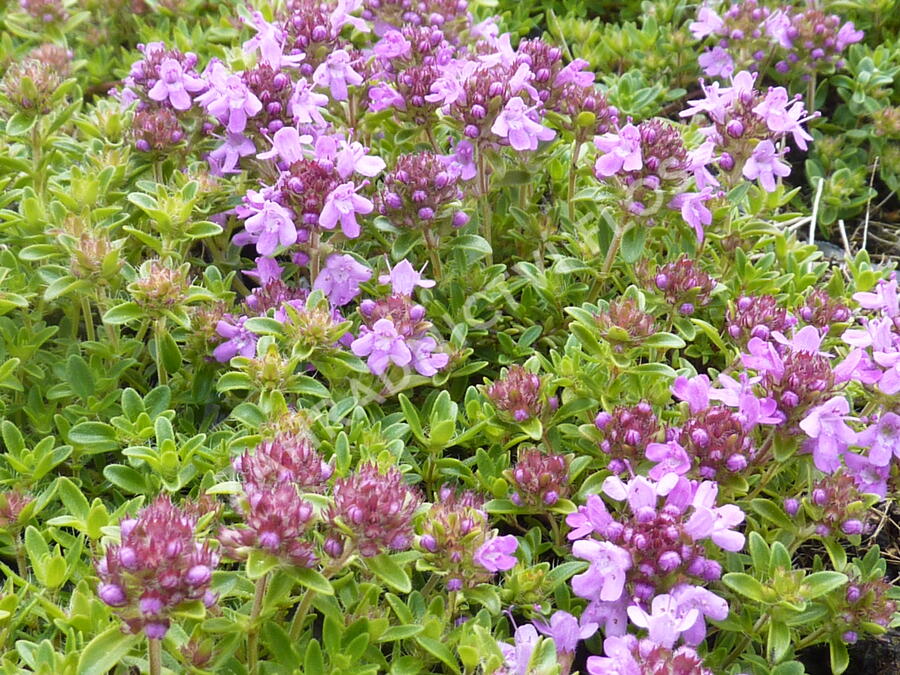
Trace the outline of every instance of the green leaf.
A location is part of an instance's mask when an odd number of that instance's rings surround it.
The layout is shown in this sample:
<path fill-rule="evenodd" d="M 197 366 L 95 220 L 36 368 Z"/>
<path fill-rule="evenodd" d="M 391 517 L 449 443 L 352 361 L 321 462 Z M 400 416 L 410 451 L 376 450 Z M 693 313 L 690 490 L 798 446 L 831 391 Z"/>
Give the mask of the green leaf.
<path fill-rule="evenodd" d="M 496 588 L 489 584 L 481 584 L 475 588 L 467 589 L 464 593 L 465 598 L 471 602 L 476 602 L 482 605 L 493 615 L 499 614 L 501 607 L 501 600 Z"/>
<path fill-rule="evenodd" d="M 32 128 L 38 117 L 19 112 L 9 118 L 6 125 L 6 134 L 10 136 L 21 136 L 27 133 Z"/>
<path fill-rule="evenodd" d="M 641 257 L 643 250 L 647 234 L 649 228 L 641 226 L 633 226 L 627 231 L 622 239 L 621 247 L 620 251 L 622 260 L 626 263 L 634 263 Z"/>
<path fill-rule="evenodd" d="M 117 621 L 115 625 L 92 639 L 83 649 L 79 658 L 77 672 L 81 675 L 104 675 L 121 663 L 124 658 L 129 652 L 143 637 L 142 633 L 129 634 L 123 633 Z"/>
<path fill-rule="evenodd" d="M 784 657 L 790 647 L 791 641 L 790 630 L 787 625 L 779 621 L 772 620 L 769 624 L 767 643 L 767 651 L 770 662 L 778 662 Z"/>
<path fill-rule="evenodd" d="M 82 522 L 86 521 L 90 512 L 90 505 L 80 489 L 67 477 L 64 476 L 57 479 L 58 494 L 63 504 L 66 508 L 68 512 Z"/>
<path fill-rule="evenodd" d="M 314 569 L 295 567 L 288 567 L 283 571 L 301 585 L 312 590 L 321 595 L 329 596 L 334 594 L 334 590 L 331 584 L 326 577 Z"/>
<path fill-rule="evenodd" d="M 76 354 L 72 354 L 67 361 L 66 366 L 67 381 L 72 389 L 82 400 L 86 402 L 89 396 L 93 395 L 95 388 L 94 377 L 88 365 L 80 355 Z"/>
<path fill-rule="evenodd" d="M 458 662 L 445 644 L 434 639 L 426 637 L 420 636 L 415 639 L 421 647 L 445 664 L 455 673 L 460 673 Z"/>
<path fill-rule="evenodd" d="M 114 464 L 104 467 L 103 472 L 104 477 L 114 485 L 131 494 L 144 494 L 150 492 L 151 488 L 147 483 L 145 476 L 131 467 L 119 464 Z"/>
<path fill-rule="evenodd" d="M 789 532 L 794 531 L 794 524 L 787 516 L 782 509 L 777 506 L 770 500 L 761 498 L 757 498 L 750 501 L 750 508 L 756 513 L 777 526 Z"/>
<path fill-rule="evenodd" d="M 388 642 L 404 640 L 416 636 L 424 630 L 424 626 L 420 625 L 403 625 L 399 626 L 392 626 L 379 636 L 378 642 Z"/>
<path fill-rule="evenodd" d="M 311 675 L 323 675 L 325 672 L 325 667 L 323 653 L 319 641 L 315 639 L 311 639 L 307 645 L 304 660 L 304 673 Z"/>
<path fill-rule="evenodd" d="M 111 308 L 103 315 L 102 320 L 104 323 L 113 325 L 122 324 L 132 320 L 136 320 L 144 318 L 143 310 L 134 302 L 126 302 Z"/>
<path fill-rule="evenodd" d="M 39 530 L 32 526 L 27 526 L 25 533 L 25 548 L 31 561 L 33 566 L 39 565 L 43 558 L 48 557 L 50 553 L 49 547 L 43 538 Z"/>
<path fill-rule="evenodd" d="M 830 663 L 833 675 L 840 675 L 849 667 L 849 654 L 846 646 L 839 636 L 833 636 L 829 641 Z"/>
<path fill-rule="evenodd" d="M 833 566 L 838 571 L 843 570 L 847 564 L 847 554 L 845 548 L 837 541 L 831 537 L 826 537 L 824 540 L 824 544 Z"/>
<path fill-rule="evenodd" d="M 846 584 L 849 581 L 847 575 L 839 572 L 831 571 L 822 571 L 811 574 L 805 578 L 801 587 L 801 595 L 808 600 L 814 599 L 830 592 Z"/>
<path fill-rule="evenodd" d="M 492 248 L 488 242 L 482 236 L 471 234 L 457 236 L 453 241 L 453 249 L 461 249 L 469 253 L 475 253 L 475 260 L 492 254 Z"/>
<path fill-rule="evenodd" d="M 777 666 L 772 669 L 769 675 L 805 675 L 806 672 L 805 667 L 801 662 L 795 661 L 788 661 Z"/>
<path fill-rule="evenodd" d="M 409 593 L 411 590 L 411 581 L 409 576 L 405 570 L 401 567 L 388 554 L 381 554 L 377 556 L 365 558 L 367 568 L 380 579 L 397 591 L 403 593 Z"/>
<path fill-rule="evenodd" d="M 165 332 L 160 337 L 157 346 L 159 353 L 158 355 L 162 360 L 163 365 L 169 373 L 175 373 L 181 368 L 182 362 L 182 356 L 178 345 L 169 332 Z"/>
<path fill-rule="evenodd" d="M 729 573 L 722 577 L 723 583 L 730 588 L 740 594 L 757 602 L 764 603 L 766 599 L 765 589 L 759 581 L 752 576 L 742 573 Z"/>
<path fill-rule="evenodd" d="M 754 571 L 763 574 L 768 572 L 770 559 L 770 550 L 763 537 L 756 531 L 750 533 L 748 540 L 748 546 L 753 564 Z"/>
<path fill-rule="evenodd" d="M 680 349 L 687 346 L 683 339 L 676 335 L 669 333 L 660 332 L 649 337 L 642 342 L 643 346 L 655 348 L 676 349 Z"/>
<path fill-rule="evenodd" d="M 86 446 L 90 454 L 118 449 L 119 445 L 116 439 L 115 427 L 101 422 L 83 422 L 76 425 L 69 430 L 68 441 L 75 444 Z"/>
<path fill-rule="evenodd" d="M 247 577 L 252 580 L 257 580 L 279 566 L 279 561 L 277 557 L 255 549 L 249 553 L 246 563 L 246 569 Z"/>

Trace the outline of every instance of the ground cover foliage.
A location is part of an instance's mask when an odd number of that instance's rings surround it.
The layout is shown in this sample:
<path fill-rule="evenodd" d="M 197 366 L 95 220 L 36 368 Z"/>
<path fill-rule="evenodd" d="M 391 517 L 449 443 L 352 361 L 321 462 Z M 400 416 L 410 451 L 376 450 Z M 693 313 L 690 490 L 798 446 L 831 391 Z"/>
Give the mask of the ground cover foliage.
<path fill-rule="evenodd" d="M 894 508 L 900 453 L 900 299 L 894 267 L 899 254 L 900 17 L 894 0 L 794 2 L 467 2 L 463 0 L 298 0 L 246 3 L 185 0 L 23 0 L 0 4 L 0 283 L 0 670 L 10 673 L 195 673 L 774 674 L 893 670 L 900 558 Z"/>

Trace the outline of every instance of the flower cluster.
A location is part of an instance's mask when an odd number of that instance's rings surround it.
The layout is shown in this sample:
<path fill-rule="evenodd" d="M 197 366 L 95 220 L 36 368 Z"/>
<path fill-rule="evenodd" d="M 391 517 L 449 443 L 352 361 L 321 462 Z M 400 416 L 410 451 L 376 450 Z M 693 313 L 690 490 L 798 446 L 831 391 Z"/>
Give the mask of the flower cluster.
<path fill-rule="evenodd" d="M 739 345 L 744 346 L 753 338 L 768 340 L 773 332 L 785 333 L 797 323 L 796 318 L 790 315 L 787 310 L 779 306 L 776 297 L 769 295 L 762 296 L 741 296 L 729 310 L 726 316 L 728 333 Z"/>
<path fill-rule="evenodd" d="M 701 5 L 696 20 L 690 24 L 690 30 L 696 39 L 714 38 L 717 45 L 700 56 L 700 64 L 709 77 L 728 77 L 737 69 L 764 70 L 774 62 L 774 71 L 780 74 L 799 74 L 805 79 L 818 72 L 826 73 L 843 66 L 841 55 L 848 46 L 862 40 L 863 32 L 855 28 L 853 22 L 843 22 L 839 16 L 826 13 L 814 6 L 801 7 L 781 6 L 773 10 L 756 0 L 749 0 L 741 2 L 732 2 L 720 13 L 710 4 Z"/>
<path fill-rule="evenodd" d="M 460 172 L 458 165 L 451 163 L 448 167 L 443 157 L 427 152 L 398 156 L 393 169 L 385 175 L 383 187 L 378 199 L 379 212 L 396 225 L 411 228 L 433 227 L 442 220 L 449 220 L 456 226 L 464 225 L 468 220 L 468 216 L 457 208 L 464 194 L 459 186 Z"/>
<path fill-rule="evenodd" d="M 646 448 L 658 439 L 660 428 L 659 422 L 649 403 L 641 402 L 632 407 L 619 406 L 611 413 L 602 411 L 595 416 L 595 426 L 604 434 L 600 446 L 601 451 L 609 457 L 608 468 L 613 474 L 632 473 L 634 468 L 643 458 Z"/>
<path fill-rule="evenodd" d="M 528 372 L 523 366 L 514 365 L 507 370 L 504 376 L 485 387 L 485 393 L 497 409 L 510 416 L 517 422 L 522 422 L 540 417 L 543 407 L 542 390 L 543 382 L 541 376 Z"/>
<path fill-rule="evenodd" d="M 149 638 L 160 639 L 167 633 L 170 623 L 169 615 L 187 600 L 202 600 L 207 607 L 215 603 L 217 597 L 209 588 L 213 570 L 218 562 L 218 555 L 209 546 L 209 542 L 198 542 L 195 537 L 197 515 L 191 510 L 176 507 L 167 496 L 162 496 L 139 512 L 135 518 L 126 518 L 120 522 L 120 543 L 111 545 L 106 550 L 105 555 L 96 561 L 96 570 L 100 580 L 98 595 L 104 603 L 114 608 L 132 633 L 143 630 Z"/>
<path fill-rule="evenodd" d="M 325 552 L 336 558 L 346 551 L 345 542 L 339 533 L 344 532 L 354 547 L 362 556 L 369 557 L 374 556 L 388 549 L 404 550 L 410 547 L 413 542 L 412 518 L 422 502 L 420 493 L 406 484 L 401 473 L 394 467 L 383 474 L 374 464 L 365 464 L 350 475 L 335 481 L 333 492 L 333 505 L 329 507 L 326 517 L 332 527 L 332 535 L 325 543 Z"/>
<path fill-rule="evenodd" d="M 705 165 L 714 164 L 718 169 L 718 176 L 729 188 L 734 186 L 741 177 L 757 181 L 764 190 L 771 192 L 776 189 L 776 180 L 790 175 L 790 167 L 784 160 L 786 140 L 789 134 L 799 150 L 806 150 L 812 138 L 802 125 L 813 116 L 808 113 L 800 97 L 790 97 L 784 87 L 775 87 L 763 92 L 755 88 L 757 76 L 745 70 L 733 75 L 730 87 L 723 87 L 717 82 L 710 84 L 701 82 L 704 98 L 690 101 L 690 106 L 679 114 L 685 118 L 703 114 L 709 123 L 700 130 L 707 140 L 695 151 L 706 160 Z M 700 174 L 702 184 L 717 184 L 717 179 L 705 167 Z"/>
<path fill-rule="evenodd" d="M 853 478 L 840 470 L 833 474 L 825 476 L 814 484 L 809 496 L 806 500 L 806 511 L 817 525 L 815 531 L 817 535 L 824 537 L 841 533 L 848 535 L 862 534 L 866 527 L 864 520 L 866 509 L 863 503 L 861 494 Z"/>
<path fill-rule="evenodd" d="M 568 496 L 568 474 L 571 457 L 552 453 L 546 453 L 536 448 L 527 448 L 519 452 L 517 463 L 507 474 L 514 490 L 510 498 L 516 505 L 540 509 L 554 505 L 561 498 Z"/>
<path fill-rule="evenodd" d="M 628 297 L 621 297 L 615 300 L 610 301 L 606 310 L 602 310 L 594 316 L 602 336 L 613 348 L 619 354 L 631 347 L 639 346 L 644 340 L 657 332 L 655 319 L 641 307 L 636 299 Z"/>
<path fill-rule="evenodd" d="M 351 349 L 357 356 L 366 357 L 369 368 L 374 375 L 382 375 L 391 364 L 401 367 L 412 366 L 420 375 L 431 377 L 449 363 L 449 354 L 436 351 L 438 342 L 428 334 L 432 324 L 425 319 L 425 308 L 413 302 L 412 295 L 416 287 L 432 287 L 435 282 L 422 277 L 406 259 L 392 267 L 389 274 L 379 276 L 379 282 L 391 285 L 392 295 L 375 301 L 367 299 L 360 304 L 359 310 L 364 322 L 360 329 L 359 337 L 351 343 Z"/>
<path fill-rule="evenodd" d="M 716 281 L 700 269 L 696 261 L 685 255 L 676 260 L 659 267 L 652 280 L 655 288 L 662 292 L 667 303 L 683 316 L 690 316 L 700 307 L 707 305 L 711 300 L 711 295 L 716 286 Z"/>

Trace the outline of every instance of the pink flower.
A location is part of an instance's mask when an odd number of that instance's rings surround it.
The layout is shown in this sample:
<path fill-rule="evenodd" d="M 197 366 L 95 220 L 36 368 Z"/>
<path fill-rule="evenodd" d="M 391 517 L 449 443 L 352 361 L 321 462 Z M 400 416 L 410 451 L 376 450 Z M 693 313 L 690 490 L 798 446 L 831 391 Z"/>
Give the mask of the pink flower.
<path fill-rule="evenodd" d="M 492 125 L 491 131 L 496 135 L 507 139 L 512 147 L 517 151 L 536 150 L 539 142 L 552 140 L 555 136 L 555 131 L 543 126 L 529 117 L 529 114 L 536 108 L 527 106 L 520 97 L 514 97 L 509 100 Z"/>
<path fill-rule="evenodd" d="M 342 179 L 346 180 L 353 172 L 369 177 L 375 177 L 385 168 L 386 164 L 382 158 L 372 155 L 367 155 L 367 149 L 359 142 L 348 142 L 342 140 L 335 156 L 335 161 L 337 170 Z"/>
<path fill-rule="evenodd" d="M 313 81 L 316 85 L 329 88 L 332 96 L 335 100 L 342 101 L 348 99 L 348 86 L 357 86 L 363 83 L 363 77 L 352 69 L 350 56 L 346 50 L 339 49 L 330 53 L 326 58 L 325 62 L 320 65 L 313 74 Z"/>
<path fill-rule="evenodd" d="M 220 363 L 226 363 L 236 356 L 251 358 L 255 355 L 258 336 L 243 326 L 248 317 L 238 317 L 233 323 L 226 318 L 217 322 L 216 331 L 221 337 L 226 338 L 226 341 L 217 346 L 213 352 L 214 358 Z"/>
<path fill-rule="evenodd" d="M 846 420 L 854 418 L 848 417 L 850 403 L 842 396 L 835 396 L 824 403 L 811 409 L 799 424 L 800 428 L 813 440 L 812 450 L 814 463 L 819 470 L 828 473 L 836 471 L 840 466 L 840 454 L 857 441 L 857 433 L 846 424 Z"/>
<path fill-rule="evenodd" d="M 426 288 L 430 288 L 435 285 L 435 281 L 423 278 L 421 271 L 417 272 L 408 260 L 404 259 L 392 268 L 389 268 L 389 274 L 379 276 L 379 283 L 384 284 L 391 283 L 393 294 L 400 295 L 411 296 L 416 286 Z"/>
<path fill-rule="evenodd" d="M 682 631 L 682 638 L 686 644 L 693 646 L 699 645 L 706 638 L 706 627 L 705 618 L 709 618 L 719 621 L 725 620 L 730 612 L 727 601 L 707 589 L 689 584 L 683 583 L 672 589 L 671 594 L 678 604 L 678 616 L 683 619 L 692 609 L 698 612 L 695 622 L 689 627 Z"/>
<path fill-rule="evenodd" d="M 710 77 L 720 77 L 725 78 L 730 77 L 734 70 L 734 62 L 729 53 L 720 46 L 716 46 L 700 55 L 698 62 L 706 75 Z"/>
<path fill-rule="evenodd" d="M 274 133 L 272 139 L 273 147 L 269 150 L 258 154 L 257 157 L 261 159 L 270 159 L 277 156 L 288 166 L 304 158 L 307 149 L 311 149 L 312 135 L 301 135 L 295 127 L 283 127 Z"/>
<path fill-rule="evenodd" d="M 162 102 L 168 100 L 174 109 L 183 111 L 189 109 L 192 103 L 190 93 L 202 91 L 207 87 L 206 82 L 200 78 L 185 72 L 183 66 L 178 60 L 171 58 L 162 59 L 159 69 L 159 79 L 149 91 L 148 96 L 155 101 Z"/>
<path fill-rule="evenodd" d="M 648 629 L 650 641 L 667 648 L 672 648 L 680 633 L 690 628 L 695 623 L 699 616 L 698 610 L 694 608 L 690 609 L 680 617 L 678 601 L 667 593 L 653 598 L 650 613 L 635 605 L 628 607 L 628 616 L 636 626 Z"/>
<path fill-rule="evenodd" d="M 289 103 L 289 107 L 295 123 L 303 125 L 315 125 L 321 127 L 327 126 L 320 110 L 328 105 L 329 100 L 326 95 L 315 93 L 305 78 L 300 77 L 295 84 Z"/>
<path fill-rule="evenodd" d="M 245 53 L 260 52 L 260 62 L 269 66 L 276 71 L 283 67 L 296 67 L 306 56 L 302 54 L 284 55 L 283 51 L 286 38 L 285 32 L 278 27 L 266 21 L 260 12 L 253 12 L 252 19 L 257 35 L 243 43 L 242 48 Z"/>
<path fill-rule="evenodd" d="M 343 234 L 351 239 L 360 236 L 360 227 L 356 220 L 356 214 L 367 214 L 373 212 L 374 206 L 371 201 L 357 194 L 358 189 L 351 181 L 340 185 L 332 190 L 326 198 L 318 220 L 319 225 L 325 229 L 333 229 L 339 221 Z"/>
<path fill-rule="evenodd" d="M 687 473 L 693 464 L 685 449 L 676 441 L 670 441 L 666 443 L 649 443 L 645 451 L 646 458 L 657 464 L 648 472 L 649 477 L 655 480 L 661 480 L 666 474 L 673 473 L 680 475 Z"/>
<path fill-rule="evenodd" d="M 334 306 L 342 306 L 347 304 L 360 293 L 359 284 L 369 280 L 373 272 L 367 267 L 359 263 L 350 255 L 343 255 L 333 254 L 328 257 L 324 268 L 316 278 L 313 285 L 314 289 L 323 291 Z"/>
<path fill-rule="evenodd" d="M 261 111 L 262 104 L 252 91 L 251 92 L 238 75 L 231 75 L 226 79 L 224 89 L 221 96 L 207 104 L 207 109 L 209 113 L 225 123 L 228 131 L 232 133 L 240 133 L 245 130 L 248 117 L 252 117 Z"/>
<path fill-rule="evenodd" d="M 449 355 L 441 352 L 433 353 L 437 346 L 437 341 L 432 337 L 426 336 L 419 339 L 409 340 L 407 344 L 411 351 L 412 355 L 412 366 L 419 374 L 429 378 L 434 375 L 448 364 L 449 360 Z"/>
<path fill-rule="evenodd" d="M 508 571 L 518 563 L 514 554 L 518 548 L 518 539 L 512 535 L 495 537 L 485 542 L 475 553 L 473 559 L 479 565 L 490 572 Z"/>
<path fill-rule="evenodd" d="M 637 127 L 629 123 L 620 129 L 618 134 L 608 133 L 595 138 L 595 146 L 604 154 L 597 159 L 594 167 L 595 173 L 600 179 L 612 176 L 621 171 L 637 171 L 643 167 L 641 148 L 641 134 Z"/>
<path fill-rule="evenodd" d="M 768 192 L 773 192 L 776 188 L 775 177 L 787 177 L 791 171 L 790 166 L 782 161 L 782 154 L 777 151 L 772 141 L 764 140 L 757 144 L 751 156 L 746 162 L 743 168 L 743 176 L 751 180 L 758 179 L 761 186 Z"/>
<path fill-rule="evenodd" d="M 411 53 L 412 45 L 403 35 L 400 31 L 392 29 L 386 32 L 382 38 L 374 45 L 373 50 L 378 57 L 382 59 L 388 60 L 400 57 L 407 58 Z"/>
<path fill-rule="evenodd" d="M 689 27 L 690 31 L 696 39 L 701 39 L 709 35 L 716 34 L 720 32 L 724 26 L 724 21 L 714 10 L 709 7 L 705 6 L 699 9 L 696 21 L 692 22 Z"/>
<path fill-rule="evenodd" d="M 474 160 L 474 146 L 469 140 L 460 140 L 455 144 L 453 154 L 440 157 L 441 162 L 449 168 L 458 170 L 460 178 L 465 181 L 472 180 L 477 174 L 477 167 Z"/>
<path fill-rule="evenodd" d="M 900 457 L 900 415 L 891 412 L 887 412 L 881 416 L 876 423 L 870 426 L 858 435 L 856 443 L 861 446 L 869 449 L 868 456 L 870 462 L 875 466 L 884 467 L 889 464 L 892 456 Z"/>
<path fill-rule="evenodd" d="M 549 625 L 541 620 L 534 620 L 535 627 L 542 633 L 552 638 L 558 652 L 573 654 L 578 642 L 586 639 L 595 634 L 599 627 L 597 623 L 580 621 L 567 612 L 559 610 L 552 615 Z"/>
<path fill-rule="evenodd" d="M 856 29 L 853 22 L 847 22 L 841 26 L 835 39 L 835 49 L 839 52 L 844 50 L 847 46 L 861 41 L 864 36 L 864 31 Z"/>
<path fill-rule="evenodd" d="M 805 107 L 801 100 L 789 98 L 786 90 L 782 86 L 769 89 L 764 99 L 753 108 L 753 112 L 764 120 L 770 131 L 782 134 L 792 133 L 796 146 L 802 150 L 806 150 L 808 146 L 806 142 L 814 139 L 802 128 L 801 123 L 807 120 Z"/>
<path fill-rule="evenodd" d="M 372 328 L 362 326 L 360 337 L 353 341 L 351 345 L 351 351 L 358 357 L 368 356 L 367 364 L 371 372 L 376 375 L 383 374 L 391 362 L 401 367 L 408 365 L 412 359 L 412 355 L 403 338 L 398 333 L 391 319 L 384 318 L 376 321 Z"/>
<path fill-rule="evenodd" d="M 669 203 L 669 208 L 678 208 L 685 222 L 695 230 L 698 242 L 702 242 L 704 238 L 704 227 L 712 224 L 712 214 L 705 204 L 713 196 L 711 188 L 706 187 L 700 192 L 687 192 L 676 195 Z"/>
<path fill-rule="evenodd" d="M 587 571 L 572 578 L 572 589 L 578 596 L 591 600 L 610 602 L 618 600 L 623 594 L 627 570 L 632 566 L 631 556 L 627 551 L 609 542 L 602 542 L 590 539 L 576 541 L 573 545 L 573 555 L 590 561 L 590 566 Z"/>
<path fill-rule="evenodd" d="M 710 389 L 710 381 L 708 376 L 704 375 L 699 375 L 692 378 L 681 376 L 676 377 L 670 389 L 674 396 L 683 401 L 688 401 L 691 413 L 697 413 L 709 407 Z"/>
<path fill-rule="evenodd" d="M 248 233 L 256 238 L 256 249 L 261 255 L 268 256 L 274 253 L 278 246 L 289 246 L 297 242 L 297 231 L 290 211 L 276 202 L 267 199 L 260 209 L 245 220 L 245 228 Z"/>
<path fill-rule="evenodd" d="M 208 159 L 211 168 L 211 172 L 215 175 L 222 175 L 240 172 L 236 168 L 241 157 L 252 155 L 257 151 L 253 142 L 242 134 L 228 132 L 224 142 L 209 154 Z"/>

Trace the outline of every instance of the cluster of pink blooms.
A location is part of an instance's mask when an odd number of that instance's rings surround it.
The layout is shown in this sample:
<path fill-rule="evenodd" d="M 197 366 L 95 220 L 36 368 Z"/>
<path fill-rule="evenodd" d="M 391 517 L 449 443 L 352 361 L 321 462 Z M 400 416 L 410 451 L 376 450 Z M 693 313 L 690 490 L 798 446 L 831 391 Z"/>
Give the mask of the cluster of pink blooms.
<path fill-rule="evenodd" d="M 314 517 L 312 505 L 300 497 L 300 491 L 318 491 L 333 472 L 332 466 L 322 460 L 307 438 L 299 435 L 281 434 L 272 440 L 261 443 L 252 454 L 248 452 L 235 459 L 233 465 L 241 480 L 243 495 L 235 502 L 236 511 L 242 518 L 241 526 L 221 529 L 218 538 L 227 556 L 235 560 L 244 560 L 253 549 L 275 555 L 286 564 L 310 568 L 317 560 L 312 543 L 305 535 Z"/>
<path fill-rule="evenodd" d="M 694 38 L 715 40 L 715 45 L 700 56 L 699 63 L 709 77 L 729 77 L 738 69 L 745 68 L 755 71 L 774 67 L 774 72 L 782 74 L 799 74 L 807 80 L 815 72 L 828 72 L 843 67 L 842 54 L 847 47 L 862 40 L 864 32 L 856 29 L 852 22 L 842 22 L 837 15 L 825 13 L 813 5 L 798 7 L 777 3 L 771 8 L 756 0 L 728 2 L 717 12 L 718 3 L 704 4 L 698 9 L 697 20 L 689 25 Z"/>
<path fill-rule="evenodd" d="M 514 490 L 510 498 L 516 505 L 537 509 L 555 505 L 560 499 L 568 496 L 569 488 L 569 468 L 570 456 L 544 452 L 537 448 L 527 448 L 519 451 L 516 464 L 507 474 Z"/>
<path fill-rule="evenodd" d="M 590 495 L 585 505 L 567 517 L 574 554 L 590 563 L 589 570 L 572 578 L 572 588 L 575 594 L 590 601 L 580 621 L 602 625 L 607 638 L 624 638 L 629 622 L 648 631 L 647 639 L 662 650 L 671 650 L 679 638 L 691 648 L 701 643 L 706 634 L 706 617 L 722 621 L 728 614 L 727 602 L 696 583 L 717 580 L 722 574 L 721 566 L 708 556 L 707 540 L 728 551 L 738 551 L 744 546 L 744 535 L 734 529 L 742 523 L 745 514 L 735 505 L 717 506 L 718 485 L 714 482 L 695 482 L 669 472 L 656 481 L 638 475 L 626 483 L 616 477 L 609 477 L 600 489 L 609 499 L 627 503 L 627 510 L 615 515 L 610 513 L 600 495 Z M 615 672 L 601 669 L 610 663 L 595 660 L 596 672 Z M 619 657 L 607 651 L 609 657 Z"/>
<path fill-rule="evenodd" d="M 523 366 L 513 365 L 508 369 L 504 375 L 485 387 L 485 394 L 499 411 L 508 415 L 517 422 L 522 422 L 539 417 L 544 409 L 544 402 L 542 393 L 543 383 L 542 379 L 539 375 L 527 371 Z"/>
<path fill-rule="evenodd" d="M 707 124 L 700 129 L 706 140 L 694 152 L 702 166 L 696 174 L 699 188 L 719 184 L 719 178 L 730 188 L 738 182 L 741 176 L 749 180 L 757 180 L 762 188 L 769 192 L 775 191 L 777 180 L 790 175 L 790 165 L 784 161 L 785 148 L 781 148 L 789 135 L 799 150 L 806 150 L 812 138 L 802 125 L 817 114 L 808 114 L 801 97 L 791 97 L 783 87 L 773 87 L 764 92 L 755 87 L 757 74 L 742 70 L 731 77 L 731 86 L 722 86 L 717 81 L 710 84 L 701 82 L 704 97 L 689 102 L 690 106 L 679 114 L 684 117 L 705 116 Z M 708 167 L 717 168 L 717 177 L 712 174 Z"/>
<path fill-rule="evenodd" d="M 863 520 L 866 511 L 861 492 L 852 476 L 839 469 L 833 474 L 825 476 L 815 483 L 807 498 L 804 498 L 805 512 L 815 524 L 815 534 L 824 537 L 838 534 L 853 535 L 862 533 L 867 529 Z M 793 519 L 800 511 L 801 502 L 795 498 L 784 499 L 785 512 Z"/>
<path fill-rule="evenodd" d="M 162 639 L 170 625 L 170 614 L 188 600 L 201 600 L 208 608 L 216 602 L 217 596 L 209 589 L 213 570 L 218 562 L 218 554 L 205 542 L 197 541 L 195 531 L 198 517 L 195 509 L 181 509 L 174 505 L 167 496 L 162 496 L 139 512 L 136 517 L 120 521 L 120 543 L 109 546 L 103 556 L 96 561 L 96 570 L 100 580 L 98 595 L 104 603 L 114 608 L 131 632 L 144 631 L 149 638 Z"/>
<path fill-rule="evenodd" d="M 391 268 L 389 274 L 379 276 L 380 283 L 391 285 L 391 295 L 377 300 L 364 300 L 358 307 L 363 320 L 359 335 L 349 346 L 355 355 L 366 358 L 370 371 L 376 375 L 382 375 L 392 364 L 401 367 L 411 367 L 422 376 L 430 377 L 449 364 L 449 354 L 437 350 L 437 341 L 429 333 L 432 324 L 425 319 L 426 309 L 413 301 L 412 296 L 417 287 L 431 288 L 436 283 L 421 276 L 406 259 Z"/>

